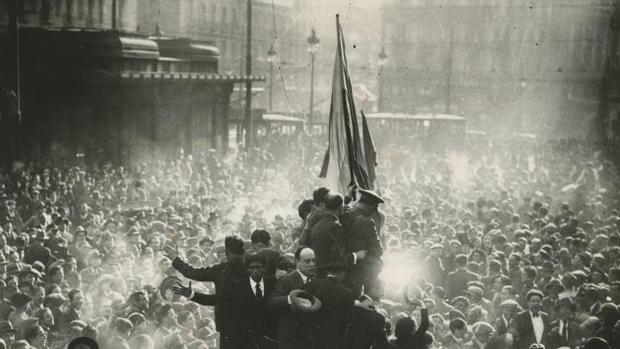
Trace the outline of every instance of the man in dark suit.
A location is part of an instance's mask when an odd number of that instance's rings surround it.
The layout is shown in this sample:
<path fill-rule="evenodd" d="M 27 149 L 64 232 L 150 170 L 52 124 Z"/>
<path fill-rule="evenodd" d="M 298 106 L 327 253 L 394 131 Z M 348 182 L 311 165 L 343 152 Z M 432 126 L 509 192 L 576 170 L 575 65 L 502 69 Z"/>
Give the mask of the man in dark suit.
<path fill-rule="evenodd" d="M 233 280 L 246 277 L 247 273 L 243 264 L 243 257 L 245 252 L 243 239 L 235 235 L 226 237 L 225 244 L 226 261 L 204 268 L 195 268 L 183 261 L 178 256 L 178 249 L 166 246 L 166 256 L 173 260 L 172 266 L 184 276 L 195 281 L 213 282 L 215 286 L 215 296 L 198 294 L 189 298 L 203 305 L 215 305 L 214 313 L 216 329 L 220 334 L 220 348 L 225 349 L 230 348 L 228 342 L 233 340 L 228 336 L 231 333 L 229 324 L 224 314 L 229 312 L 223 298 L 224 291 Z"/>
<path fill-rule="evenodd" d="M 466 321 L 460 318 L 456 318 L 449 322 L 449 327 L 450 333 L 443 339 L 442 344 L 445 349 L 463 349 L 464 344 L 463 341 L 468 331 Z"/>
<path fill-rule="evenodd" d="M 73 289 L 68 293 L 69 307 L 62 315 L 61 323 L 66 326 L 69 326 L 70 323 L 75 320 L 85 320 L 82 311 L 84 300 L 83 295 L 81 291 L 77 289 Z"/>
<path fill-rule="evenodd" d="M 354 318 L 348 333 L 348 348 L 353 349 L 388 349 L 388 334 L 386 330 L 386 317 L 376 310 L 372 298 L 366 295 L 362 295 L 359 299 L 359 304 L 354 307 L 353 314 Z"/>
<path fill-rule="evenodd" d="M 544 297 L 543 293 L 535 288 L 526 293 L 526 301 L 529 309 L 519 313 L 512 322 L 510 332 L 513 337 L 513 349 L 529 349 L 532 344 L 543 344 L 546 348 L 549 343 L 550 320 L 547 314 L 541 311 L 542 307 L 542 301 Z"/>
<path fill-rule="evenodd" d="M 289 272 L 295 269 L 295 264 L 286 259 L 281 251 L 271 248 L 271 237 L 268 231 L 262 229 L 258 229 L 253 231 L 250 238 L 251 242 L 250 250 L 264 256 L 266 260 L 266 266 L 265 275 L 272 277 L 275 277 L 276 273 L 276 269 L 285 270 L 283 271 Z"/>
<path fill-rule="evenodd" d="M 357 263 L 348 271 L 344 282 L 353 290 L 354 296 L 359 297 L 362 293 L 362 288 L 366 290 L 371 289 L 381 289 L 381 283 L 378 276 L 382 269 L 382 260 L 383 248 L 377 225 L 374 218 L 378 212 L 378 205 L 384 202 L 382 198 L 372 191 L 366 190 L 357 190 L 360 197 L 351 207 L 345 210 L 341 220 L 342 224 L 345 229 L 345 233 L 347 244 L 347 252 L 352 253 L 359 251 L 366 251 L 364 260 Z"/>
<path fill-rule="evenodd" d="M 478 274 L 473 273 L 467 269 L 467 258 L 464 254 L 460 254 L 455 257 L 454 261 L 457 269 L 454 271 L 449 273 L 447 277 L 446 286 L 447 295 L 448 299 L 452 299 L 463 294 L 463 292 L 468 288 L 468 282 L 480 280 Z"/>
<path fill-rule="evenodd" d="M 46 266 L 48 265 L 52 257 L 50 249 L 44 246 L 44 244 L 48 239 L 46 232 L 41 229 L 35 229 L 34 236 L 32 240 L 31 244 L 24 252 L 23 262 L 28 264 L 32 264 L 36 261 L 40 261 L 42 263 Z"/>
<path fill-rule="evenodd" d="M 578 347 L 585 341 L 585 333 L 578 323 L 574 319 L 575 313 L 577 309 L 576 303 L 571 298 L 562 298 L 557 303 L 555 307 L 555 312 L 558 318 L 550 324 L 551 329 L 549 334 L 550 348 L 569 347 L 571 348 Z"/>
<path fill-rule="evenodd" d="M 336 262 L 340 260 L 346 260 L 348 265 L 352 266 L 366 257 L 366 251 L 358 251 L 350 253 L 346 252 L 346 245 L 345 232 L 339 218 L 342 214 L 344 210 L 344 200 L 343 196 L 337 193 L 329 192 L 324 199 L 324 211 L 316 215 L 317 222 L 312 226 L 310 234 L 310 246 L 316 253 L 317 277 L 324 277 L 327 273 L 328 268 Z"/>
<path fill-rule="evenodd" d="M 305 285 L 304 289 L 321 300 L 322 305 L 318 312 L 313 317 L 312 326 L 313 332 L 311 336 L 311 344 L 313 349 L 341 349 L 347 347 L 347 338 L 346 333 L 348 328 L 353 320 L 353 313 L 355 300 L 352 291 L 341 282 L 344 280 L 346 269 L 345 261 L 340 260 L 330 267 L 325 279 L 315 279 Z"/>
<path fill-rule="evenodd" d="M 306 331 L 303 329 L 306 325 L 301 316 L 294 313 L 291 307 L 291 299 L 289 295 L 291 291 L 303 289 L 306 283 L 310 281 L 315 274 L 315 253 L 311 248 L 305 247 L 299 247 L 295 253 L 295 258 L 297 269 L 281 277 L 277 282 L 273 291 L 268 299 L 268 308 L 279 313 L 280 317 L 276 331 L 276 335 L 279 349 L 300 349 L 309 348 L 307 340 L 303 335 Z"/>
<path fill-rule="evenodd" d="M 479 322 L 473 325 L 473 331 L 474 335 L 470 341 L 464 345 L 464 349 L 485 349 L 490 343 L 494 329 L 491 325 L 485 322 Z"/>
<path fill-rule="evenodd" d="M 500 305 L 500 312 L 499 317 L 495 319 L 494 326 L 498 336 L 502 336 L 507 333 L 516 315 L 521 309 L 519 303 L 511 299 L 503 301 Z"/>
<path fill-rule="evenodd" d="M 220 331 L 226 348 L 239 349 L 269 349 L 276 348 L 275 333 L 276 319 L 267 308 L 267 299 L 275 287 L 276 278 L 264 275 L 267 263 L 264 256 L 257 253 L 252 253 L 245 256 L 245 264 L 249 277 L 235 278 L 225 284 L 219 299 L 224 310 L 220 316 L 220 321 L 226 324 L 225 328 Z M 208 295 L 191 291 L 191 282 L 189 287 L 178 286 L 174 288 L 176 292 L 198 302 L 208 299 Z"/>

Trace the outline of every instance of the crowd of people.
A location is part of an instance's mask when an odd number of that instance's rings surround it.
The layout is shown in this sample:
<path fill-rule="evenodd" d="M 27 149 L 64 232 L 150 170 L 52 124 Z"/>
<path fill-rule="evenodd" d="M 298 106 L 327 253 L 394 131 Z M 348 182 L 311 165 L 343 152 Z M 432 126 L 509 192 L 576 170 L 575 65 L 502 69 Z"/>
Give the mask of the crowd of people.
<path fill-rule="evenodd" d="M 380 159 L 374 191 L 353 188 L 344 194 L 323 186 L 317 175 L 320 154 L 299 160 L 299 146 L 274 142 L 252 152 L 221 156 L 214 152 L 186 156 L 182 151 L 172 160 L 143 163 L 128 168 L 103 164 L 70 167 L 51 164 L 19 164 L 0 172 L 0 348 L 77 348 L 76 337 L 86 347 L 147 349 L 266 348 L 434 348 L 454 349 L 533 348 L 620 348 L 620 189 L 616 165 L 587 144 L 571 142 L 481 145 L 455 152 L 393 147 L 379 150 Z"/>

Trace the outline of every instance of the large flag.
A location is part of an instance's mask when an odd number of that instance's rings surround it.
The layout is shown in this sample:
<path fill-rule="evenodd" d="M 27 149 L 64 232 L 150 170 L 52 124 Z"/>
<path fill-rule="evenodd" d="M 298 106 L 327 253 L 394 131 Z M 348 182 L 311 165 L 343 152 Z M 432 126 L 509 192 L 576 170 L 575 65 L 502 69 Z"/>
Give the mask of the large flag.
<path fill-rule="evenodd" d="M 364 154 L 366 171 L 368 179 L 368 183 L 369 189 L 374 189 L 374 185 L 376 180 L 376 174 L 375 169 L 378 164 L 377 159 L 377 155 L 376 150 L 372 136 L 369 128 L 367 122 L 366 117 L 362 109 L 361 113 L 362 115 L 362 132 L 363 150 Z"/>
<path fill-rule="evenodd" d="M 344 194 L 354 185 L 363 189 L 369 189 L 366 167 L 360 136 L 347 62 L 344 38 L 339 21 L 339 17 L 337 14 L 337 51 L 334 68 L 329 123 L 329 144 L 319 177 L 326 178 L 327 187 Z"/>

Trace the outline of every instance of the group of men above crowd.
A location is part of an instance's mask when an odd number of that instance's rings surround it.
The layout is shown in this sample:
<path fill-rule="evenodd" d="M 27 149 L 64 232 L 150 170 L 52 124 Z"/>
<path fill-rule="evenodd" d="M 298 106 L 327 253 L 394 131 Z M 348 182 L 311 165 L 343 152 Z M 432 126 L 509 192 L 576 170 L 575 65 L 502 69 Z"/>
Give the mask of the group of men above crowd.
<path fill-rule="evenodd" d="M 383 153 L 376 192 L 358 190 L 345 194 L 318 188 L 308 200 L 304 194 L 321 185 L 306 166 L 290 166 L 290 154 L 276 155 L 281 146 L 255 154 L 264 161 L 239 156 L 225 160 L 212 153 L 140 165 L 130 169 L 108 166 L 59 168 L 28 165 L 0 172 L 0 348 L 66 348 L 72 340 L 86 336 L 103 348 L 169 349 L 246 348 L 435 348 L 453 349 L 534 348 L 620 348 L 620 194 L 616 167 L 584 144 L 566 143 L 517 148 L 510 145 L 471 150 L 463 159 L 450 155 L 395 148 Z M 412 274 L 403 274 L 398 283 L 385 276 L 393 267 L 390 261 L 395 255 Z M 94 343 L 82 338 L 83 345 L 93 347 Z"/>

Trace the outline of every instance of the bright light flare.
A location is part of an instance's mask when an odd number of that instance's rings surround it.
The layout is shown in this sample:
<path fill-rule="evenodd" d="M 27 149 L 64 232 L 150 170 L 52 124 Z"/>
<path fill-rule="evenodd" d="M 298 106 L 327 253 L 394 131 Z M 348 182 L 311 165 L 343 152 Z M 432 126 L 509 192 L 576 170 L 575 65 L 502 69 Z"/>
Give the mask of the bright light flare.
<path fill-rule="evenodd" d="M 421 263 L 416 261 L 402 253 L 388 251 L 383 257 L 383 267 L 382 271 L 379 275 L 380 280 L 384 281 L 385 287 L 385 298 L 393 299 L 394 300 L 400 298 L 400 293 L 403 287 L 410 284 L 419 278 L 422 271 L 422 267 Z"/>
<path fill-rule="evenodd" d="M 469 158 L 463 154 L 451 153 L 448 156 L 448 160 L 452 168 L 452 181 L 454 184 L 458 184 L 462 185 L 467 183 L 471 176 L 471 170 L 469 166 Z"/>

